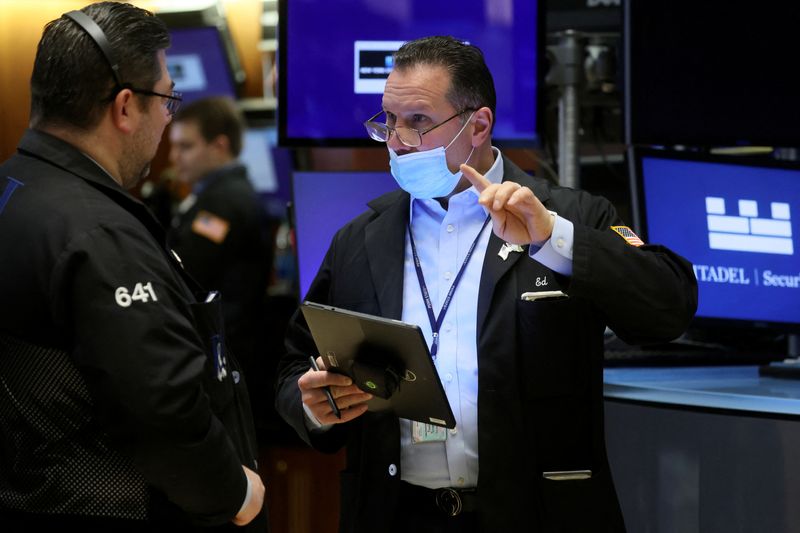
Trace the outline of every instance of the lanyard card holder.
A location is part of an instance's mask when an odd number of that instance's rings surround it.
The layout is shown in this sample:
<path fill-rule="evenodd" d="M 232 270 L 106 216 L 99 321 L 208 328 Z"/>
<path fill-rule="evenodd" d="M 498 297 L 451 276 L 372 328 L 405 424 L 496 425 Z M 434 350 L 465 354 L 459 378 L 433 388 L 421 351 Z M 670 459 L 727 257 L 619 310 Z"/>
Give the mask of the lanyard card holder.
<path fill-rule="evenodd" d="M 225 427 L 243 462 L 246 466 L 254 468 L 257 454 L 256 435 L 247 388 L 238 363 L 233 355 L 229 352 L 226 344 L 222 308 L 222 300 L 219 292 L 213 291 L 204 298 L 192 304 L 196 327 L 199 335 L 203 341 L 207 358 L 204 370 L 204 386 L 209 397 L 212 410 Z"/>

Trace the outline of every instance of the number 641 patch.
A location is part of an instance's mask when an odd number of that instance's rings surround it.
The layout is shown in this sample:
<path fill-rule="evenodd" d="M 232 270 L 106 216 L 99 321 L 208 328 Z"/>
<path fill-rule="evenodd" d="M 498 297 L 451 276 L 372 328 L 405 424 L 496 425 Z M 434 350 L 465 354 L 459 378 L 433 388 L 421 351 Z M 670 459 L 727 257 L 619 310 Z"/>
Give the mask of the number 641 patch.
<path fill-rule="evenodd" d="M 146 284 L 138 283 L 134 286 L 132 293 L 126 287 L 120 286 L 115 291 L 115 299 L 117 304 L 121 307 L 129 307 L 135 302 L 148 303 L 151 298 L 154 302 L 158 300 L 152 286 L 152 282 L 147 282 Z"/>

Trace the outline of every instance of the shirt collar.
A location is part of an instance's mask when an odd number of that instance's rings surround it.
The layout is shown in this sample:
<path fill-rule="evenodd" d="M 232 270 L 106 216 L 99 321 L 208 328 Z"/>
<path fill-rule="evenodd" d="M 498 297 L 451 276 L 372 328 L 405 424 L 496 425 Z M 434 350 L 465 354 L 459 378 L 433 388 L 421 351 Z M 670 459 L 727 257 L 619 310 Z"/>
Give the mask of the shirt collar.
<path fill-rule="evenodd" d="M 83 155 L 92 162 L 110 178 L 114 181 L 117 182 L 116 177 L 115 179 L 108 170 L 103 167 L 100 163 L 90 156 L 84 152 L 81 152 L 82 156 Z"/>
<path fill-rule="evenodd" d="M 491 148 L 495 158 L 493 165 L 490 168 L 484 175 L 487 180 L 494 184 L 498 184 L 502 182 L 504 175 L 504 167 L 502 155 L 498 148 L 492 146 Z M 479 195 L 474 186 L 462 192 L 468 192 L 470 191 L 477 196 Z"/>

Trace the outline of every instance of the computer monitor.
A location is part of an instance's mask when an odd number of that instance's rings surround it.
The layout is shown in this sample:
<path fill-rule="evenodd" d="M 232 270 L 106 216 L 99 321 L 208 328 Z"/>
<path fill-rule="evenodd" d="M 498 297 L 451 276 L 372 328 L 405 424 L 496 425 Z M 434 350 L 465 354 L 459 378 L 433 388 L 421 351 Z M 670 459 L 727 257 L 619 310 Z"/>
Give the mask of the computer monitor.
<path fill-rule="evenodd" d="M 381 109 L 381 97 L 386 79 L 393 66 L 393 53 L 406 41 L 431 35 L 450 35 L 480 47 L 496 84 L 497 106 L 493 138 L 497 144 L 508 146 L 535 146 L 540 138 L 543 36 L 540 0 L 517 0 L 506 2 L 487 0 L 406 0 L 388 3 L 382 0 L 280 0 L 278 113 L 279 117 L 279 143 L 288 146 L 328 145 L 333 146 L 362 146 L 374 144 L 367 136 L 362 123 Z"/>
<path fill-rule="evenodd" d="M 397 189 L 398 185 L 389 172 L 293 172 L 293 205 L 300 293 L 300 298 L 304 298 L 320 266 L 336 232 L 349 221 L 368 209 L 367 202 L 383 194 Z"/>
<path fill-rule="evenodd" d="M 699 303 L 696 316 L 698 325 L 767 326 L 789 333 L 800 330 L 800 163 L 748 160 L 735 156 L 716 156 L 636 148 L 634 152 L 635 176 L 633 183 L 634 212 L 637 217 L 636 225 L 645 242 L 665 245 L 693 262 L 699 290 Z"/>
<path fill-rule="evenodd" d="M 797 125 L 800 114 L 800 103 L 795 85 L 786 81 L 794 66 L 790 52 L 797 49 L 796 31 L 800 25 L 800 10 L 795 3 L 770 0 L 757 4 L 743 0 L 673 0 L 669 1 L 627 0 L 624 5 L 625 63 L 625 110 L 626 140 L 627 144 L 717 146 L 754 145 L 793 147 L 798 145 Z"/>
<path fill-rule="evenodd" d="M 155 14 L 168 26 L 171 39 L 171 46 L 167 52 L 167 67 L 175 84 L 175 90 L 183 94 L 184 102 L 210 96 L 226 96 L 236 98 L 238 85 L 244 81 L 245 74 L 240 62 L 238 53 L 228 26 L 226 15 L 221 2 L 170 2 L 162 2 Z"/>
<path fill-rule="evenodd" d="M 281 220 L 286 219 L 287 211 L 287 206 L 291 200 L 291 176 L 293 169 L 292 155 L 289 149 L 277 147 L 277 128 L 273 125 L 249 121 L 243 133 L 243 139 L 242 150 L 238 157 L 240 161 L 247 169 L 248 176 L 254 188 L 259 195 L 268 216 L 274 219 Z"/>
<path fill-rule="evenodd" d="M 224 36 L 216 26 L 204 26 L 202 27 L 170 28 L 169 32 L 172 40 L 172 44 L 167 55 L 167 66 L 175 85 L 174 89 L 183 94 L 184 103 L 210 96 L 223 96 L 236 97 L 236 87 L 227 51 L 223 40 Z"/>

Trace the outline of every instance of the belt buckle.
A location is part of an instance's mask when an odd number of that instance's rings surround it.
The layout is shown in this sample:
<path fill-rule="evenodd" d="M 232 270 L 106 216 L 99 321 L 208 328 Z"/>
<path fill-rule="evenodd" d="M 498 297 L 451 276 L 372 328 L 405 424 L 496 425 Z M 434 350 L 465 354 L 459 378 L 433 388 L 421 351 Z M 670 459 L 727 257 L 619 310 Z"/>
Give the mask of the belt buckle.
<path fill-rule="evenodd" d="M 460 514 L 463 508 L 463 504 L 460 496 L 458 492 L 451 488 L 442 488 L 437 490 L 435 498 L 437 507 L 450 517 L 454 517 Z"/>

